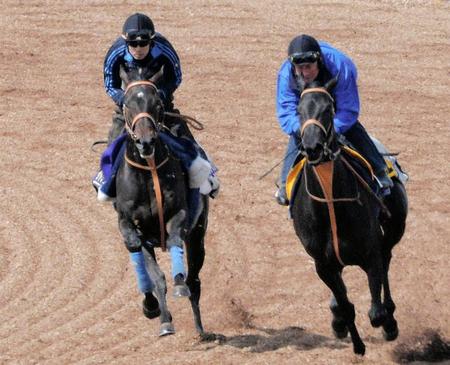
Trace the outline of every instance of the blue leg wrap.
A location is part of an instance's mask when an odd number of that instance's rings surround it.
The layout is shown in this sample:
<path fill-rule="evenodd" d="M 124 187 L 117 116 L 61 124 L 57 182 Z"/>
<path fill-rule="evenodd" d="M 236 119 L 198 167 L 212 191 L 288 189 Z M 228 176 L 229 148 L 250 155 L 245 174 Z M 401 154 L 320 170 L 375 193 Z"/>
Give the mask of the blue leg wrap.
<path fill-rule="evenodd" d="M 186 277 L 184 266 L 184 249 L 181 247 L 175 246 L 171 246 L 169 250 L 170 252 L 172 267 L 172 276 L 174 279 L 177 274 L 182 274 Z"/>
<path fill-rule="evenodd" d="M 140 252 L 133 252 L 129 254 L 130 258 L 135 270 L 137 282 L 139 290 L 143 293 L 152 292 L 154 285 L 147 271 L 145 263 L 145 258 L 143 252 L 139 251 Z"/>

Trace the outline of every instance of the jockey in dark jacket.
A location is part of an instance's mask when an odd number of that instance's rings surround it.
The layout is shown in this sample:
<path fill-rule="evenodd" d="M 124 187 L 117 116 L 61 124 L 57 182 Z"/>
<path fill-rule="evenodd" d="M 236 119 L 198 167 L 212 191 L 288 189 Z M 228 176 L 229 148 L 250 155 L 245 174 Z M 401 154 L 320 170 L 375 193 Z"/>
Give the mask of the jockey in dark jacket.
<path fill-rule="evenodd" d="M 182 73 L 178 56 L 168 40 L 158 33 L 154 33 L 151 40 L 152 46 L 149 45 L 149 51 L 145 57 L 141 59 L 135 59 L 129 50 L 129 46 L 133 44 L 132 40 L 127 43 L 123 37 L 119 37 L 111 47 L 106 55 L 104 63 L 104 85 L 107 93 L 114 101 L 117 105 L 121 106 L 123 101 L 124 93 L 121 87 L 122 83 L 119 74 L 119 69 L 120 65 L 125 65 L 130 69 L 135 67 L 144 66 L 147 68 L 155 70 L 155 73 L 164 67 L 164 82 L 159 89 L 160 95 L 166 106 L 170 103 L 173 93 L 180 84 L 182 80 Z M 143 40 L 141 44 L 145 44 L 148 42 Z M 147 48 L 143 47 L 138 48 Z"/>
<path fill-rule="evenodd" d="M 120 66 L 124 66 L 129 70 L 136 69 L 140 67 L 144 67 L 148 70 L 153 70 L 155 74 L 163 68 L 163 72 L 162 81 L 158 83 L 158 87 L 160 95 L 164 103 L 166 111 L 173 111 L 173 93 L 180 84 L 182 80 L 182 74 L 179 57 L 170 42 L 160 34 L 155 32 L 153 22 L 144 14 L 136 13 L 129 17 L 124 24 L 122 34 L 114 43 L 109 50 L 106 55 L 104 63 L 104 84 L 107 94 L 111 97 L 118 107 L 114 116 L 113 114 L 113 126 L 109 138 L 110 142 L 122 131 L 124 121 L 122 113 L 122 105 L 124 96 L 124 92 L 122 88 L 122 81 L 119 74 Z"/>
<path fill-rule="evenodd" d="M 140 13 L 136 13 L 127 18 L 123 26 L 122 34 L 109 49 L 104 60 L 104 86 L 107 93 L 112 99 L 116 105 L 108 138 L 108 144 L 112 143 L 124 130 L 125 121 L 122 108 L 124 95 L 120 73 L 121 68 L 127 72 L 141 69 L 145 69 L 147 74 L 155 74 L 162 70 L 162 75 L 157 84 L 159 94 L 164 104 L 165 111 L 179 113 L 173 107 L 173 94 L 182 81 L 182 73 L 179 58 L 175 50 L 168 40 L 160 34 L 156 32 L 153 23 L 149 17 Z M 204 194 L 209 194 L 213 189 L 212 197 L 218 194 L 219 182 L 215 174 L 217 168 L 207 159 L 206 154 L 195 140 L 185 122 L 180 117 L 166 117 L 164 124 L 172 131 L 174 138 L 184 137 L 192 141 L 195 149 L 199 152 L 200 158 L 196 158 L 190 166 L 189 174 L 191 183 L 193 181 L 196 188 L 201 184 L 200 191 Z M 112 199 L 104 188 L 111 185 L 111 181 L 104 182 L 105 177 L 101 171 L 94 179 L 93 184 L 98 190 L 98 199 L 103 201 Z"/>
<path fill-rule="evenodd" d="M 169 41 L 155 31 L 153 23 L 149 17 L 143 14 L 137 13 L 130 16 L 124 23 L 121 37 L 116 40 L 107 53 L 104 63 L 104 84 L 107 94 L 112 98 L 116 105 L 108 140 L 108 147 L 102 156 L 102 168 L 93 181 L 94 187 L 98 189 L 97 198 L 101 201 L 113 200 L 115 194 L 115 177 L 125 152 L 126 135 L 122 133 L 124 129 L 125 121 L 122 108 L 124 99 L 124 92 L 122 88 L 121 69 L 125 72 L 146 70 L 145 74 L 156 74 L 162 70 L 163 72 L 157 83 L 158 91 L 163 102 L 165 111 L 177 112 L 173 107 L 173 93 L 183 80 L 178 56 Z M 200 193 L 214 197 L 213 190 L 218 191 L 218 183 L 212 163 L 207 159 L 206 154 L 195 141 L 186 124 L 180 117 L 167 118 L 167 114 L 164 119 L 164 124 L 170 131 L 161 131 L 159 136 L 180 160 L 189 175 L 189 210 L 195 212 L 198 207 Z M 130 258 L 133 264 L 139 289 L 146 297 L 144 304 L 144 312 L 150 309 L 153 314 L 148 318 L 153 318 L 159 310 L 157 300 L 153 296 L 152 292 L 154 285 L 147 271 L 143 252 L 140 250 L 135 252 L 130 252 Z M 187 277 L 184 268 L 184 252 L 182 244 L 169 246 L 172 265 L 172 274 L 175 280 L 180 277 L 182 281 Z M 151 297 L 150 308 L 146 302 Z"/>

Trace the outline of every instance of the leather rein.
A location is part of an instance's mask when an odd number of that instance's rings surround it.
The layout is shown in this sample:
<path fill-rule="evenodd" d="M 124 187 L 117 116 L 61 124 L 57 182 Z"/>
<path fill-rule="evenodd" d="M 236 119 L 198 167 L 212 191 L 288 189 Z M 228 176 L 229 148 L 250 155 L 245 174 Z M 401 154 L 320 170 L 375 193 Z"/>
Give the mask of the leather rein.
<path fill-rule="evenodd" d="M 164 165 L 168 160 L 168 155 L 160 164 L 156 165 L 154 154 L 151 157 L 145 158 L 148 166 L 143 165 L 131 160 L 125 153 L 125 159 L 128 164 L 136 168 L 149 171 L 151 172 L 156 197 L 160 229 L 160 242 L 162 251 L 166 251 L 165 227 L 163 205 L 162 193 L 159 179 L 157 169 Z M 156 131 L 160 129 L 159 125 L 153 116 L 146 112 L 139 113 L 130 121 L 128 112 L 125 106 L 124 107 L 125 127 L 133 140 L 136 141 L 137 137 L 134 132 L 136 124 L 143 118 L 148 118 L 154 126 Z M 157 87 L 153 82 L 145 80 L 142 80 L 129 83 L 125 90 L 125 94 L 133 87 L 141 85 L 152 86 L 157 92 Z"/>

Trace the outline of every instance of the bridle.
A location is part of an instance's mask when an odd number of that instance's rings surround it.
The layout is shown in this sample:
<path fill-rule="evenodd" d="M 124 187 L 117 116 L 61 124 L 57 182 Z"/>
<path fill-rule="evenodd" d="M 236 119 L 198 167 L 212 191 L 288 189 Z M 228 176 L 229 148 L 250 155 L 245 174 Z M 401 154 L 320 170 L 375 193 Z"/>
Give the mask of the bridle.
<path fill-rule="evenodd" d="M 330 147 L 334 137 L 333 123 L 330 123 L 327 129 L 324 127 L 323 123 L 316 119 L 312 118 L 302 123 L 301 132 L 302 139 L 306 129 L 306 128 L 313 125 L 317 126 L 323 132 L 325 136 L 325 142 L 323 146 L 323 150 L 319 158 L 312 161 L 307 161 L 311 164 L 318 163 L 325 157 L 325 158 L 329 156 L 329 160 L 335 160 L 340 153 L 340 149 L 333 151 Z M 334 100 L 330 93 L 326 89 L 322 88 L 310 88 L 304 90 L 301 94 L 300 99 L 306 94 L 316 92 L 326 94 L 329 98 L 333 106 L 334 104 Z M 305 151 L 302 151 L 303 155 L 306 155 Z M 334 107 L 333 108 L 333 116 L 334 114 Z"/>
<path fill-rule="evenodd" d="M 146 112 L 142 112 L 137 114 L 131 120 L 130 113 L 128 108 L 124 103 L 123 107 L 125 120 L 125 127 L 131 137 L 135 142 L 138 138 L 134 131 L 138 122 L 144 118 L 148 118 L 151 122 L 155 131 L 158 133 L 161 128 L 161 123 L 157 122 L 154 117 L 150 114 Z M 139 81 L 135 81 L 128 84 L 126 88 L 124 93 L 125 95 L 134 87 L 142 85 L 149 86 L 153 88 L 157 92 L 158 90 L 156 86 L 153 82 L 146 80 L 141 80 Z"/>

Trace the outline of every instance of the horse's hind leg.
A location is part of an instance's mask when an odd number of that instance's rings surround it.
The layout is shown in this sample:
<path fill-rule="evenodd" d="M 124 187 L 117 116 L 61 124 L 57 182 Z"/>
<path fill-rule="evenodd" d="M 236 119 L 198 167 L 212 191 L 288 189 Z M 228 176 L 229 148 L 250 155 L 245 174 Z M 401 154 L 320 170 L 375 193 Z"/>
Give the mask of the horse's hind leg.
<path fill-rule="evenodd" d="M 348 330 L 344 316 L 342 310 L 339 306 L 334 296 L 332 296 L 330 303 L 330 309 L 332 313 L 333 317 L 332 322 L 332 329 L 334 334 L 336 338 L 341 339 L 346 338 L 348 334 Z M 339 273 L 340 277 L 342 274 L 342 269 Z M 346 290 L 345 285 L 344 288 Z"/>
<path fill-rule="evenodd" d="M 383 264 L 380 251 L 375 249 L 371 256 L 370 260 L 367 265 L 364 265 L 363 269 L 366 271 L 371 295 L 371 307 L 368 314 L 373 327 L 379 327 L 384 324 L 386 319 L 387 315 L 385 307 L 381 301 L 381 292 L 383 279 L 384 275 L 384 271 Z"/>
<path fill-rule="evenodd" d="M 153 248 L 149 248 L 145 247 L 144 251 L 146 256 L 147 267 L 151 277 L 154 281 L 155 286 L 153 291 L 158 299 L 160 312 L 160 329 L 159 336 L 164 336 L 176 333 L 172 321 L 172 317 L 167 305 L 166 297 L 167 289 L 165 276 L 161 269 L 156 261 L 155 254 Z"/>
<path fill-rule="evenodd" d="M 396 339 L 399 332 L 397 322 L 394 317 L 395 305 L 394 301 L 392 300 L 389 283 L 389 270 L 392 254 L 392 249 L 400 240 L 404 233 L 406 220 L 408 211 L 408 201 L 405 187 L 397 179 L 393 179 L 394 185 L 389 196 L 385 198 L 385 202 L 391 214 L 391 218 L 382 217 L 381 223 L 383 228 L 383 279 L 384 303 L 387 313 L 386 321 L 383 325 L 383 333 L 384 337 L 388 342 Z"/>
<path fill-rule="evenodd" d="M 388 253 L 387 251 L 384 256 L 384 278 L 383 282 L 384 300 L 384 305 L 386 309 L 387 314 L 385 322 L 383 324 L 383 335 L 386 341 L 391 341 L 395 340 L 398 336 L 399 332 L 397 322 L 395 318 L 394 319 L 394 314 L 396 307 L 391 295 L 389 283 L 389 269 L 391 257 L 390 249 Z"/>
<path fill-rule="evenodd" d="M 355 313 L 354 306 L 348 299 L 344 282 L 343 281 L 338 270 L 321 263 L 316 260 L 315 262 L 318 275 L 331 290 L 340 310 L 340 314 L 344 318 L 347 327 L 350 333 L 353 345 L 353 351 L 357 354 L 364 355 L 365 351 L 365 346 L 359 334 L 355 324 Z"/>
<path fill-rule="evenodd" d="M 186 282 L 191 292 L 190 301 L 193 312 L 195 325 L 197 332 L 202 336 L 204 332 L 201 317 L 199 302 L 201 294 L 201 282 L 199 277 L 199 273 L 203 265 L 205 256 L 204 243 L 204 235 L 205 237 L 207 223 L 206 216 L 203 216 L 199 221 L 189 236 L 189 242 L 186 243 L 187 248 L 188 276 Z"/>

